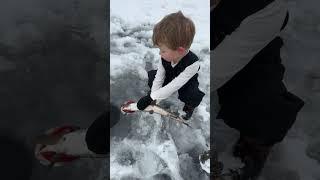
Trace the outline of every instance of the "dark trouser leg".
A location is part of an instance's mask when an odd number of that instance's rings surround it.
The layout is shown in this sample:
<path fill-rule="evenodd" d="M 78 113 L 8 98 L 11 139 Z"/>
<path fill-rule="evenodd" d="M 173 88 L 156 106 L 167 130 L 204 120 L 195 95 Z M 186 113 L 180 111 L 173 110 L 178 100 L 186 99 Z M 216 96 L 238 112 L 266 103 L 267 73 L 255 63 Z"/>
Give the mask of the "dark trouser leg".
<path fill-rule="evenodd" d="M 108 141 L 109 136 L 107 133 L 107 123 L 109 118 L 109 114 L 108 112 L 104 112 L 94 121 L 88 129 L 86 135 L 86 139 L 87 145 L 89 150 L 93 151 L 94 153 L 101 154 L 106 154 L 109 152 Z"/>
<path fill-rule="evenodd" d="M 148 71 L 148 85 L 150 88 L 151 89 L 153 81 L 154 81 L 157 70 L 150 70 L 152 71 Z"/>
<path fill-rule="evenodd" d="M 98 154 L 105 154 L 109 153 L 109 147 L 110 137 L 108 133 L 109 132 L 108 127 L 108 122 L 111 129 L 120 119 L 120 109 L 116 106 L 111 104 L 109 109 L 98 116 L 90 126 L 87 131 L 86 135 L 86 139 L 85 139 L 89 150 L 90 150 Z"/>
<path fill-rule="evenodd" d="M 179 96 L 178 98 L 183 102 L 185 103 L 185 105 L 183 109 L 186 113 L 186 115 L 182 117 L 186 120 L 189 119 L 191 117 L 194 110 L 201 102 L 205 94 L 199 90 L 198 85 L 193 85 L 195 86 L 190 85 L 186 87 L 182 87 L 182 88 L 178 90 Z"/>
<path fill-rule="evenodd" d="M 157 72 L 157 70 L 151 70 L 149 71 L 148 72 L 148 85 L 150 88 L 151 90 L 153 82 L 155 78 L 155 76 Z M 170 80 L 166 78 L 165 78 L 162 86 L 164 86 L 170 82 Z"/>
<path fill-rule="evenodd" d="M 239 138 L 233 147 L 233 156 L 235 157 L 239 157 L 237 158 L 243 159 L 243 158 L 246 154 L 246 150 L 247 146 L 246 142 L 245 142 L 243 137 L 240 133 L 240 137 Z"/>
<path fill-rule="evenodd" d="M 204 95 L 206 95 L 201 91 L 199 89 L 197 84 L 193 85 L 183 86 L 180 90 L 179 88 L 178 93 L 179 94 L 178 99 L 185 103 L 185 104 L 189 106 L 185 108 L 191 107 L 196 108 L 200 104 L 202 100 Z"/>
<path fill-rule="evenodd" d="M 258 139 L 245 136 L 241 136 L 238 142 L 242 146 L 241 149 L 240 155 L 241 161 L 246 165 L 241 169 L 240 178 L 242 180 L 257 179 L 260 175 L 263 169 L 271 150 L 273 146 L 273 144 L 268 144 Z"/>

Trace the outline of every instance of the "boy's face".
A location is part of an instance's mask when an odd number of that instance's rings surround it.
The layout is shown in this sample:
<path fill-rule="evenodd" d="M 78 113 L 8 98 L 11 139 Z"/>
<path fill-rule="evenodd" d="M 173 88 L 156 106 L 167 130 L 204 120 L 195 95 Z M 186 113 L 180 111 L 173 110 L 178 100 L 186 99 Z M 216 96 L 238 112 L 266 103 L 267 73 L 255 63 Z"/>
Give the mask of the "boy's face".
<path fill-rule="evenodd" d="M 165 45 L 163 44 L 159 44 L 158 48 L 160 49 L 159 55 L 162 57 L 160 58 L 162 58 L 168 62 L 174 62 L 174 63 L 178 62 L 182 55 L 184 54 L 185 50 L 184 48 L 180 47 L 176 50 L 173 50 L 169 48 Z"/>

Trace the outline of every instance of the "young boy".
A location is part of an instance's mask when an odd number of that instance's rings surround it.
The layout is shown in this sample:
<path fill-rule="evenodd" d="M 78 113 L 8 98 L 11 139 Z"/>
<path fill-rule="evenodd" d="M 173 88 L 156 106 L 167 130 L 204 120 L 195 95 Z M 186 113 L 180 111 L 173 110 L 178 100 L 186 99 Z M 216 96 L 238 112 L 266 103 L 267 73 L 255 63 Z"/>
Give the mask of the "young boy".
<path fill-rule="evenodd" d="M 154 44 L 160 49 L 161 60 L 157 70 L 152 70 L 148 72 L 148 78 L 149 76 L 148 84 L 152 91 L 147 95 L 143 97 L 138 101 L 137 106 L 139 110 L 143 110 L 154 101 L 159 101 L 167 98 L 174 92 L 178 91 L 178 99 L 185 103 L 183 110 L 186 114 L 182 116 L 185 120 L 190 119 L 194 110 L 200 103 L 204 95 L 204 93 L 199 90 L 198 74 L 197 73 L 200 68 L 197 56 L 192 52 L 189 49 L 192 43 L 195 33 L 195 27 L 193 22 L 188 18 L 183 15 L 181 11 L 165 16 L 160 22 L 156 24 L 153 30 L 153 35 L 152 39 Z"/>
<path fill-rule="evenodd" d="M 213 3 L 213 10 L 211 13 L 211 28 L 212 66 L 213 70 L 211 88 L 212 91 L 216 91 L 219 98 L 220 109 L 217 118 L 223 119 L 226 124 L 240 132 L 240 137 L 233 149 L 234 156 L 239 157 L 245 165 L 242 169 L 240 175 L 240 180 L 254 179 L 258 178 L 264 166 L 270 151 L 275 144 L 281 142 L 284 138 L 296 119 L 297 114 L 304 104 L 302 100 L 287 90 L 283 81 L 285 67 L 281 63 L 280 49 L 283 45 L 283 41 L 279 35 L 281 30 L 284 28 L 288 20 L 288 14 L 286 6 L 279 0 L 266 0 L 262 1 L 248 0 L 241 1 L 225 0 L 219 0 Z"/>

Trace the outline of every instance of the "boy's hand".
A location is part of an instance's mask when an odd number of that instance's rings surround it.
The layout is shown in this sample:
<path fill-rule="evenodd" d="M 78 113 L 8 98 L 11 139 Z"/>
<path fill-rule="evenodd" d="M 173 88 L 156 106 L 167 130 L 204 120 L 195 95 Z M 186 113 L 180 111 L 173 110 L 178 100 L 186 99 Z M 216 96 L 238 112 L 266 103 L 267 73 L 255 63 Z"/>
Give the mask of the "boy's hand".
<path fill-rule="evenodd" d="M 148 95 L 141 98 L 140 99 L 137 103 L 137 106 L 139 110 L 143 110 L 149 106 L 151 103 L 152 105 L 153 100 L 150 96 L 150 94 L 148 94 Z"/>

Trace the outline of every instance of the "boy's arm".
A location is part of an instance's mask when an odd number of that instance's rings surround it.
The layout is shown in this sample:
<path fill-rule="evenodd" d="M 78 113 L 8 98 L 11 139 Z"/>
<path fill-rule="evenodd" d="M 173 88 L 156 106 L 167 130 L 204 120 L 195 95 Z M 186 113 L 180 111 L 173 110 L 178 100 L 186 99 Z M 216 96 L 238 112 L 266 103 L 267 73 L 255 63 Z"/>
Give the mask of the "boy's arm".
<path fill-rule="evenodd" d="M 162 64 L 162 62 L 160 59 L 155 77 L 152 83 L 151 92 L 153 92 L 161 88 L 163 84 L 165 77 L 165 70 Z M 153 102 L 154 99 L 151 98 L 150 94 L 147 95 L 139 99 L 139 101 L 137 103 L 137 107 L 139 110 L 143 110 L 149 105 Z"/>
<path fill-rule="evenodd" d="M 151 92 L 155 91 L 161 88 L 163 84 L 165 77 L 165 71 L 161 61 L 161 59 L 158 65 L 157 72 L 155 76 L 155 78 L 152 85 Z"/>
<path fill-rule="evenodd" d="M 268 6 L 243 20 L 239 27 L 230 35 L 225 37 L 225 38 L 211 53 L 211 67 L 213 68 L 211 90 L 214 91 L 220 87 L 230 79 L 239 71 L 247 65 L 252 58 L 270 42 L 274 38 L 279 35 L 281 27 L 284 21 L 287 11 L 286 7 L 279 1 L 275 1 Z"/>
<path fill-rule="evenodd" d="M 153 92 L 151 92 L 150 97 L 154 100 L 160 100 L 165 99 L 182 87 L 185 84 L 197 73 L 200 67 L 198 60 L 191 65 L 189 66 L 175 78 L 169 83 L 165 86 L 160 88 L 157 90 Z"/>

